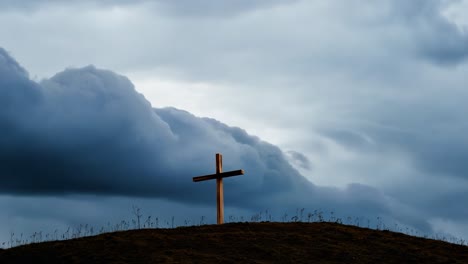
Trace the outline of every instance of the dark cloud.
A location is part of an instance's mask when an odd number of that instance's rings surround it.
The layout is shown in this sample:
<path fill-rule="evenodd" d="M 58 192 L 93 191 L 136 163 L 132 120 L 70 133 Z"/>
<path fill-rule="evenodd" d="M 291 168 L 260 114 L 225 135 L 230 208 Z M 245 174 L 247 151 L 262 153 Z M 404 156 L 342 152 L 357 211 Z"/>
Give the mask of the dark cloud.
<path fill-rule="evenodd" d="M 2 107 L 2 113 L 5 117 L 13 112 L 19 111 L 20 112 L 15 114 L 23 114 L 26 109 L 25 103 L 35 105 L 40 98 L 40 94 L 35 83 L 29 80 L 28 74 L 19 64 L 6 54 L 6 52 L 2 50 L 0 53 L 0 72 L 1 76 L 14 76 L 14 78 L 4 78 L 0 79 L 0 87 L 5 87 L 0 98 L 0 103 Z"/>
<path fill-rule="evenodd" d="M 228 126 L 214 119 L 196 117 L 188 112 L 172 108 L 154 109 L 141 94 L 137 93 L 128 78 L 90 66 L 78 69 L 68 69 L 50 78 L 37 83 L 29 80 L 26 73 L 4 50 L 0 50 L 1 57 L 0 74 L 0 98 L 15 98 L 15 104 L 0 104 L 0 126 L 3 132 L 0 142 L 0 190 L 3 194 L 20 195 L 60 196 L 73 194 L 112 195 L 121 196 L 158 198 L 190 204 L 206 205 L 213 201 L 214 182 L 193 183 L 191 177 L 214 172 L 214 153 L 223 152 L 225 170 L 245 169 L 246 175 L 228 179 L 226 183 L 230 187 L 225 196 L 232 206 L 260 210 L 267 208 L 330 208 L 344 214 L 365 216 L 386 215 L 391 219 L 404 222 L 412 215 L 396 215 L 387 195 L 374 188 L 360 184 L 353 184 L 343 189 L 317 187 L 302 176 L 288 163 L 285 155 L 279 148 L 248 134 L 242 129 Z M 304 164 L 310 164 L 305 156 L 292 152 L 293 156 Z M 416 218 L 419 228 L 428 228 L 424 220 Z"/>
<path fill-rule="evenodd" d="M 468 127 L 468 123 L 465 119 L 466 111 L 463 107 L 458 107 L 460 98 L 466 98 L 465 91 L 457 96 L 438 96 L 434 102 L 418 97 L 418 99 L 409 103 L 398 102 L 367 117 L 376 118 L 371 122 L 340 129 L 336 128 L 323 130 L 323 134 L 354 153 L 388 159 L 380 164 L 372 164 L 372 158 L 365 172 L 377 177 L 384 175 L 393 183 L 383 184 L 381 188 L 385 190 L 386 194 L 407 205 L 420 211 L 427 219 L 436 218 L 449 219 L 459 221 L 466 221 L 468 212 L 463 206 L 463 201 L 467 199 L 466 192 L 468 169 L 466 162 L 468 158 L 468 147 L 465 132 Z M 391 166 L 401 166 L 411 168 L 409 172 L 401 171 L 395 171 L 391 174 L 384 173 Z M 366 134 L 373 144 L 367 143 L 355 135 Z M 407 163 L 395 163 L 395 157 L 399 157 Z M 357 131 L 350 134 L 342 131 Z M 392 152 L 399 154 L 393 155 L 388 154 Z"/>
<path fill-rule="evenodd" d="M 468 167 L 465 161 L 468 159 L 468 143 L 464 132 L 468 127 L 468 122 L 464 119 L 468 112 L 465 108 L 461 106 L 464 99 L 468 94 L 464 91 L 460 91 L 457 95 L 447 97 L 445 94 L 434 101 L 419 100 L 410 104 L 401 102 L 395 104 L 391 107 L 381 111 L 375 118 L 377 123 L 388 125 L 384 126 L 365 125 L 355 129 L 368 135 L 378 144 L 380 149 L 398 149 L 410 156 L 414 166 L 429 177 L 455 177 L 467 180 Z M 361 150 L 365 150 L 367 146 L 363 145 Z"/>
<path fill-rule="evenodd" d="M 466 161 L 468 158 L 468 143 L 462 134 L 452 138 L 447 134 L 443 135 L 436 135 L 426 134 L 424 135 L 415 135 L 402 139 L 397 142 L 400 146 L 402 148 L 412 152 L 415 158 L 415 164 L 425 172 L 436 176 L 437 177 L 459 177 L 468 180 L 468 165 Z"/>
<path fill-rule="evenodd" d="M 27 80 L 27 74 L 2 49 L 3 62 L 1 79 L 6 85 L 1 86 L 0 95 L 16 94 L 18 103 L 10 106 L 10 111 L 0 119 L 1 126 L 11 133 L 0 142 L 0 168 L 1 192 L 5 194 L 42 195 L 89 194 L 161 198 L 188 203 L 206 204 L 212 202 L 213 183 L 192 183 L 191 177 L 202 174 L 212 173 L 214 169 L 214 153 L 223 152 L 225 170 L 244 168 L 246 175 L 229 179 L 229 191 L 225 194 L 233 206 L 264 209 L 271 206 L 300 207 L 314 207 L 320 204 L 339 207 L 342 198 L 362 209 L 363 214 L 387 212 L 385 200 L 375 197 L 369 200 L 358 197 L 350 199 L 350 193 L 354 193 L 353 185 L 344 191 L 318 188 L 303 177 L 286 161 L 285 156 L 280 149 L 248 134 L 242 129 L 228 126 L 213 119 L 196 117 L 187 112 L 171 108 L 153 109 L 141 94 L 137 93 L 127 78 L 90 66 L 79 69 L 68 69 L 38 84 Z M 24 111 L 33 106 L 35 112 L 18 125 L 16 113 Z M 3 114 L 7 105 L 1 104 Z M 38 96 L 29 96 L 27 90 Z M 16 87 L 17 82 L 23 85 Z"/>
<path fill-rule="evenodd" d="M 214 170 L 213 156 L 217 152 L 221 152 L 226 156 L 225 169 L 245 169 L 249 174 L 241 179 L 232 179 L 232 184 L 239 198 L 259 195 L 258 191 L 265 195 L 281 191 L 293 192 L 299 190 L 305 192 L 314 188 L 285 159 L 283 153 L 276 147 L 248 134 L 240 128 L 232 128 L 212 119 L 198 118 L 187 112 L 171 108 L 153 109 L 143 96 L 135 91 L 133 86 L 127 78 L 90 66 L 79 69 L 69 69 L 37 84 L 28 80 L 25 71 L 2 50 L 3 64 L 1 98 L 16 97 L 15 105 L 2 104 L 2 113 L 7 113 L 0 121 L 1 126 L 12 133 L 2 141 L 0 156 L 1 164 L 1 178 L 4 183 L 0 188 L 3 193 L 42 194 L 85 193 L 161 197 L 192 202 L 206 201 L 211 196 L 206 194 L 207 184 L 193 185 L 191 176 L 210 173 Z M 34 106 L 34 113 L 18 125 L 17 113 Z M 29 96 L 29 92 L 38 96 Z"/>

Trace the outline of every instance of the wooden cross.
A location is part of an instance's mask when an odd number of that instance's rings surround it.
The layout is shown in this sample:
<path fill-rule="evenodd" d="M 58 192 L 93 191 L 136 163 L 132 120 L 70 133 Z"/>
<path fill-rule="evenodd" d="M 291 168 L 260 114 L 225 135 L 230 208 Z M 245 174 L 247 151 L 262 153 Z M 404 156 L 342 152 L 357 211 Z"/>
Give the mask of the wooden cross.
<path fill-rule="evenodd" d="M 216 174 L 207 175 L 203 176 L 193 177 L 193 182 L 205 181 L 207 180 L 216 179 L 217 187 L 217 224 L 224 224 L 224 209 L 223 186 L 223 178 L 234 176 L 243 175 L 245 171 L 239 170 L 226 172 L 222 173 L 222 155 L 218 153 L 216 156 Z"/>

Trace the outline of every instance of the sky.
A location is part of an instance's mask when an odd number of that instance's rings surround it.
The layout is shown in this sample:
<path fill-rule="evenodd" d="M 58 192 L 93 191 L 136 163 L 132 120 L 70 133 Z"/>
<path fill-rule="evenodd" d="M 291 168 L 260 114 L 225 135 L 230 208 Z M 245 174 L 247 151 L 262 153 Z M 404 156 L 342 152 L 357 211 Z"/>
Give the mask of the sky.
<path fill-rule="evenodd" d="M 442 234 L 468 239 L 468 138 L 466 134 L 468 127 L 468 0 L 348 0 L 310 0 L 164 1 L 86 0 L 82 1 L 0 0 L 0 241 L 8 240 L 12 232 L 28 234 L 37 231 L 63 230 L 82 224 L 102 225 L 132 218 L 132 205 L 138 205 L 145 216 L 197 223 L 203 217 L 209 222 L 215 222 L 215 182 L 192 183 L 191 177 L 215 172 L 215 153 L 223 153 L 225 170 L 245 169 L 246 175 L 225 180 L 226 216 L 250 216 L 267 210 L 278 217 L 287 213 L 291 216 L 297 210 L 333 212 L 342 218 L 383 219 L 390 225 L 406 226 L 426 234 Z"/>

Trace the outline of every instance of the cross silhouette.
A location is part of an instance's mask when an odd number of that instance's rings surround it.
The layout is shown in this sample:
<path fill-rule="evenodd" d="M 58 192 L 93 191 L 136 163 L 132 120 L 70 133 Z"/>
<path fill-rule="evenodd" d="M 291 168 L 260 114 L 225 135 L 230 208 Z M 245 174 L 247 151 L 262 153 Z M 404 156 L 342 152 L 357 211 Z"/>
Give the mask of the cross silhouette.
<path fill-rule="evenodd" d="M 226 172 L 222 172 L 222 155 L 218 153 L 216 155 L 216 174 L 207 175 L 203 176 L 193 177 L 193 182 L 196 182 L 209 180 L 216 179 L 217 187 L 217 224 L 224 224 L 224 208 L 223 185 L 223 178 L 242 175 L 244 174 L 244 170 L 239 170 Z"/>

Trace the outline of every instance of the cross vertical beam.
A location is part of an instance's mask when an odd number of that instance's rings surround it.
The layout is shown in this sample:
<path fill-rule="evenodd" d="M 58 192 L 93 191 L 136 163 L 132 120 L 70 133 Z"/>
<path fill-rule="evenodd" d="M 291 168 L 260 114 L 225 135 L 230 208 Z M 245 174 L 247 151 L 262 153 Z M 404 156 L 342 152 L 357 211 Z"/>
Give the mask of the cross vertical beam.
<path fill-rule="evenodd" d="M 222 155 L 218 153 L 216 155 L 216 174 L 207 175 L 203 176 L 193 177 L 193 181 L 196 182 L 209 180 L 216 179 L 217 187 L 217 224 L 224 224 L 224 208 L 223 185 L 223 178 L 241 175 L 243 175 L 245 171 L 241 170 L 222 172 Z"/>
<path fill-rule="evenodd" d="M 216 178 L 217 188 L 217 224 L 223 224 L 224 222 L 224 205 L 223 184 L 223 179 L 222 177 L 218 177 Z M 222 155 L 218 153 L 216 155 L 216 172 L 217 176 L 220 176 L 222 172 Z"/>

